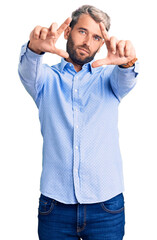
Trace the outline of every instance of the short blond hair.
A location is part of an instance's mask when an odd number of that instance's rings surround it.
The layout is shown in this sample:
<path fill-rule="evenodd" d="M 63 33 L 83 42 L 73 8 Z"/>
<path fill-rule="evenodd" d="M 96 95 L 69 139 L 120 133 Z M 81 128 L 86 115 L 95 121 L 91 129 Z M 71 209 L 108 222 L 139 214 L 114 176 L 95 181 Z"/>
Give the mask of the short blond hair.
<path fill-rule="evenodd" d="M 73 28 L 74 26 L 78 21 L 79 17 L 83 14 L 87 14 L 91 16 L 95 21 L 99 23 L 99 22 L 103 22 L 107 31 L 110 29 L 110 17 L 104 12 L 93 6 L 89 5 L 84 5 L 82 6 L 73 12 L 72 13 L 72 20 L 70 24 L 70 27 Z"/>

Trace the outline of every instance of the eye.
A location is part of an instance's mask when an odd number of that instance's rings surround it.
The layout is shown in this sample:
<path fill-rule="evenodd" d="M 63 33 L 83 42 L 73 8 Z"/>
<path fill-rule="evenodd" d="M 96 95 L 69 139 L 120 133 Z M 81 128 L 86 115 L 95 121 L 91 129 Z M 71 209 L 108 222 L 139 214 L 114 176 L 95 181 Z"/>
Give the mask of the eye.
<path fill-rule="evenodd" d="M 102 39 L 98 36 L 94 36 L 94 40 L 96 41 L 100 41 Z"/>
<path fill-rule="evenodd" d="M 83 36 L 84 35 L 87 33 L 83 30 L 79 30 L 79 34 L 80 32 Z"/>

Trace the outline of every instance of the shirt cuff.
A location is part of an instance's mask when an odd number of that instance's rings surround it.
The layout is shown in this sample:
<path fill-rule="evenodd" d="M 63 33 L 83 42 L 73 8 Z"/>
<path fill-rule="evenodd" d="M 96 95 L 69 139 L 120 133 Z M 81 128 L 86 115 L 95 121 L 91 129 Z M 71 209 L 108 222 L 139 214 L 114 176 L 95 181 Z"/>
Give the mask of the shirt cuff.
<path fill-rule="evenodd" d="M 21 50 L 20 61 L 21 62 L 22 58 L 25 54 L 29 55 L 27 56 L 35 60 L 42 58 L 45 53 L 38 54 L 29 49 L 28 46 L 29 42 L 27 43 L 26 43 L 22 46 Z"/>
<path fill-rule="evenodd" d="M 127 73 L 128 72 L 135 72 L 137 76 L 138 72 L 139 74 L 139 61 L 136 61 L 134 65 L 134 66 L 127 68 L 123 68 L 118 66 L 118 68 L 119 70 Z"/>

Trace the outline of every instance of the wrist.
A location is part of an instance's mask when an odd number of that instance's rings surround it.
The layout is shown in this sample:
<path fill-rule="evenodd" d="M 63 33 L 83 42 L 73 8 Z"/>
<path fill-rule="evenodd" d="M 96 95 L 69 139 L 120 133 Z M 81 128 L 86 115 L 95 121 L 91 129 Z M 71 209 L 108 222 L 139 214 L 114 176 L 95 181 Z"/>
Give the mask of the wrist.
<path fill-rule="evenodd" d="M 34 46 L 29 40 L 27 47 L 29 48 L 29 49 L 35 53 L 40 55 L 41 53 L 42 55 L 42 51 L 41 51 L 35 47 Z"/>
<path fill-rule="evenodd" d="M 128 68 L 134 66 L 135 62 L 139 59 L 135 58 L 133 59 L 127 63 L 125 64 L 120 65 L 120 67 L 124 68 Z"/>

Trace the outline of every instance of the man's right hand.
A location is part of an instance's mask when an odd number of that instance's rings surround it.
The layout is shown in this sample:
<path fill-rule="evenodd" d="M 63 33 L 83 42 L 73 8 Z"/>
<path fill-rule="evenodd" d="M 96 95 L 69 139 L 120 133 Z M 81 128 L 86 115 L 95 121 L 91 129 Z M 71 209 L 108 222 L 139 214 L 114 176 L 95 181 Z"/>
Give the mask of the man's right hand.
<path fill-rule="evenodd" d="M 67 18 L 63 24 L 57 29 L 57 23 L 52 23 L 52 25 L 48 28 L 43 27 L 39 26 L 35 27 L 33 31 L 31 32 L 30 37 L 30 41 L 28 47 L 33 51 L 38 54 L 42 53 L 43 52 L 48 52 L 59 55 L 60 56 L 64 58 L 68 58 L 69 56 L 69 54 L 65 51 L 61 49 L 57 49 L 55 45 L 56 43 L 56 42 L 62 33 L 69 25 L 72 19 L 70 18 L 71 17 Z"/>

